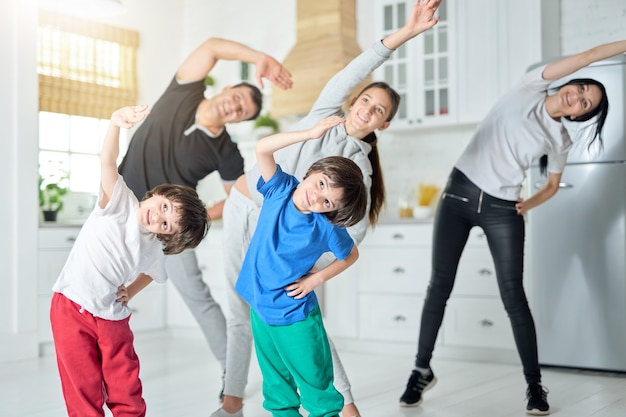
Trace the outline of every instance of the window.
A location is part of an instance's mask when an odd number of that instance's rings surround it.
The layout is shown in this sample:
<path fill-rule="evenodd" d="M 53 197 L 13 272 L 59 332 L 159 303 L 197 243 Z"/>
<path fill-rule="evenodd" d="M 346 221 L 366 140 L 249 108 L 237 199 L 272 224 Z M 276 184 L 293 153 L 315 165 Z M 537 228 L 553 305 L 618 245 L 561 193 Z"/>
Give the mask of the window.
<path fill-rule="evenodd" d="M 100 170 L 99 155 L 102 140 L 107 128 L 111 113 L 117 108 L 135 103 L 137 99 L 136 66 L 136 52 L 139 40 L 138 33 L 104 24 L 40 10 L 38 29 L 39 117 L 39 156 L 40 172 L 44 177 L 61 171 L 69 174 L 70 190 L 90 192 L 97 190 Z M 127 146 L 126 138 L 121 137 L 120 148 L 124 152 Z"/>

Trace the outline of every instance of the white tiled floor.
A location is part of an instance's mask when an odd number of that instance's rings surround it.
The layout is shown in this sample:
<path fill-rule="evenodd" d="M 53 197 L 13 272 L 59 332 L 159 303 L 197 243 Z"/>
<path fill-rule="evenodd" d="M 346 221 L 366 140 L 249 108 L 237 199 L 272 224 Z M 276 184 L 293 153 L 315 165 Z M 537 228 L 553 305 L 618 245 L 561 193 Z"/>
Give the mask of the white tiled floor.
<path fill-rule="evenodd" d="M 525 388 L 520 366 L 474 362 L 433 360 L 433 368 L 440 382 L 426 393 L 424 403 L 419 407 L 410 409 L 398 407 L 398 400 L 408 377 L 413 358 L 409 355 L 385 356 L 340 352 L 343 361 L 351 380 L 356 401 L 364 417 L 503 417 L 524 416 Z M 141 374 L 149 417 L 207 416 L 219 406 L 217 396 L 221 386 L 219 367 L 211 355 L 205 341 L 198 339 L 173 339 L 167 335 L 138 335 L 136 346 L 142 365 Z M 543 370 L 544 383 L 551 390 L 549 397 L 553 415 L 572 417 L 626 417 L 626 375 L 547 368 Z M 0 364 L 0 417 L 60 417 L 66 415 L 59 385 L 54 356 L 47 356 L 36 360 Z M 270 415 L 262 409 L 261 377 L 258 368 L 253 361 L 244 409 L 246 417 L 266 417 Z"/>

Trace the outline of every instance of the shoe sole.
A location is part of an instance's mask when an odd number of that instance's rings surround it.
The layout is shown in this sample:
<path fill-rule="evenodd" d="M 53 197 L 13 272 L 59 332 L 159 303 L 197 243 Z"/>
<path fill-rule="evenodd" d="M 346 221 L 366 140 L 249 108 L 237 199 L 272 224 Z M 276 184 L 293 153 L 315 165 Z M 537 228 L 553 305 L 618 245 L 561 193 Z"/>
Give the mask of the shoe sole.
<path fill-rule="evenodd" d="M 526 413 L 530 415 L 549 415 L 550 413 L 550 411 L 549 410 L 545 411 L 542 411 L 537 409 L 533 409 L 531 410 L 526 410 Z"/>
<path fill-rule="evenodd" d="M 437 378 L 435 376 L 432 381 L 422 390 L 422 396 L 418 402 L 414 403 L 408 403 L 401 401 L 399 402 L 400 407 L 408 408 L 417 407 L 423 402 L 423 394 L 435 386 L 437 382 Z"/>

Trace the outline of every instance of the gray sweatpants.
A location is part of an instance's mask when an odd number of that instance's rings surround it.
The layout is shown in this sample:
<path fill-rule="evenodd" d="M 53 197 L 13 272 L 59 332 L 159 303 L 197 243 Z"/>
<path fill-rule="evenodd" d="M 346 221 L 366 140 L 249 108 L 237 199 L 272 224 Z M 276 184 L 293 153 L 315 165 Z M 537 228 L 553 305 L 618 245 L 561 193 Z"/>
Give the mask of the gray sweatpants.
<path fill-rule="evenodd" d="M 250 306 L 236 293 L 235 286 L 246 252 L 258 221 L 259 209 L 256 204 L 233 187 L 226 200 L 222 216 L 223 222 L 223 240 L 225 272 L 227 283 L 227 342 L 225 384 L 224 394 L 236 397 L 243 398 L 249 370 L 252 346 L 252 337 L 250 319 Z M 332 340 L 329 339 L 333 362 L 334 384 L 337 390 L 343 395 L 345 405 L 354 402 L 351 391 L 351 386 Z"/>
<path fill-rule="evenodd" d="M 166 256 L 166 269 L 168 277 L 177 289 L 199 325 L 207 341 L 212 352 L 221 365 L 222 369 L 226 369 L 226 320 L 221 307 L 213 298 L 209 287 L 202 278 L 202 273 L 199 267 L 195 250 L 189 249 L 179 254 Z"/>

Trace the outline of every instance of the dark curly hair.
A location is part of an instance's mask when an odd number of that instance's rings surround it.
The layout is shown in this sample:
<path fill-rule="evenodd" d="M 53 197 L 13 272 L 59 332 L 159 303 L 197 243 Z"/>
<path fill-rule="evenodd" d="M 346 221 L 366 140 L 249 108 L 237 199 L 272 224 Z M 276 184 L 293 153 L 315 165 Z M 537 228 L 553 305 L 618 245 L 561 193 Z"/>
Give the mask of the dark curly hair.
<path fill-rule="evenodd" d="M 157 238 L 163 243 L 163 252 L 167 255 L 177 254 L 188 248 L 193 248 L 197 247 L 207 234 L 211 223 L 204 204 L 199 197 L 196 191 L 192 188 L 187 186 L 171 184 L 164 184 L 155 187 L 148 191 L 143 198 L 142 201 L 152 197 L 156 195 L 164 197 L 170 200 L 174 203 L 174 209 L 181 215 L 178 224 L 181 228 L 181 232 L 174 234 L 157 234 Z"/>
<path fill-rule="evenodd" d="M 333 188 L 339 188 L 343 189 L 343 196 L 340 201 L 339 208 L 334 211 L 323 213 L 332 224 L 345 227 L 353 226 L 363 219 L 366 214 L 368 197 L 366 187 L 363 181 L 363 175 L 360 169 L 356 163 L 348 158 L 337 156 L 331 156 L 319 160 L 311 165 L 304 177 L 305 180 L 310 174 L 321 172 L 329 178 L 329 186 Z"/>

